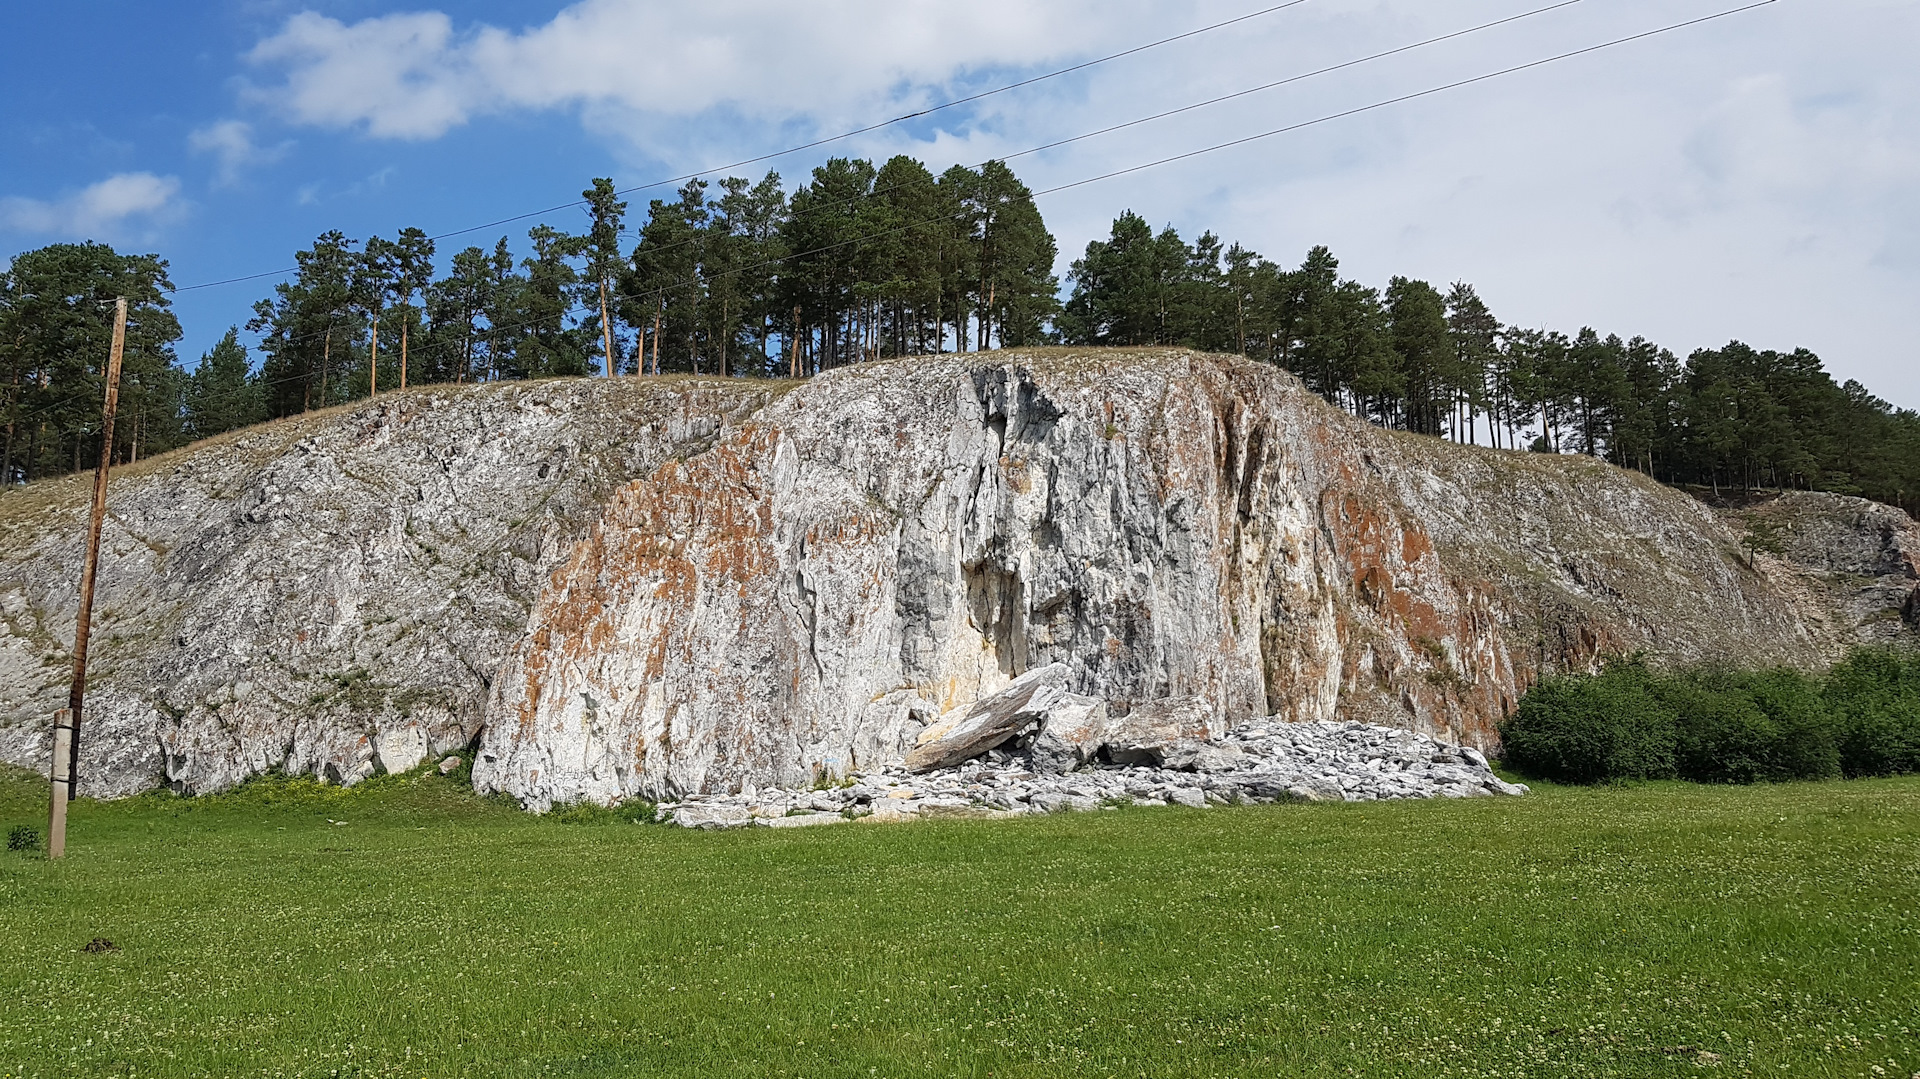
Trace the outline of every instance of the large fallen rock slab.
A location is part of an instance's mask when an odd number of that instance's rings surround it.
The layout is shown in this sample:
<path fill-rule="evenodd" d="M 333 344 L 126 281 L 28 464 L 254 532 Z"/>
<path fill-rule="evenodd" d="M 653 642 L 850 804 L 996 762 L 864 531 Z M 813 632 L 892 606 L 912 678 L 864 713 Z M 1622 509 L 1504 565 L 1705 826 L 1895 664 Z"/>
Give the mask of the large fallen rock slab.
<path fill-rule="evenodd" d="M 905 768 L 917 772 L 949 767 L 985 753 L 1037 726 L 1046 716 L 1051 705 L 1065 693 L 1070 671 L 1065 665 L 1056 663 L 1025 673 L 1002 690 L 976 701 L 955 723 L 928 728 L 918 745 L 905 756 Z"/>

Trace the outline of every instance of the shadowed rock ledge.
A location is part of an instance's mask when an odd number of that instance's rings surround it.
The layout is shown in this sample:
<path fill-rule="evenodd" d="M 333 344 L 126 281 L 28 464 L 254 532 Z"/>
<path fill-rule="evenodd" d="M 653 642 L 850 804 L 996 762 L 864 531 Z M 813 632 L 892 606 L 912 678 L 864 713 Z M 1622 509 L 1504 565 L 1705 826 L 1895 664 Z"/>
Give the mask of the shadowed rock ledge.
<path fill-rule="evenodd" d="M 163 782 L 191 792 L 220 789 L 271 768 L 348 781 L 475 744 L 475 783 L 534 805 L 806 785 L 815 775 L 890 768 L 973 702 L 1029 670 L 1063 663 L 1068 692 L 1105 703 L 1110 716 L 1170 697 L 1199 698 L 1220 731 L 1254 717 L 1376 723 L 1492 750 L 1495 724 L 1541 670 L 1583 669 L 1609 653 L 1813 664 L 1853 639 L 1788 572 L 1748 569 L 1736 533 L 1694 499 L 1596 461 L 1475 449 L 1380 430 L 1329 407 L 1272 366 L 1182 351 L 1054 349 L 892 360 L 836 371 L 801 385 L 654 377 L 428 389 L 268 425 L 191 447 L 117 475 L 111 500 L 82 776 L 87 793 L 121 795 Z M 0 756 L 37 764 L 64 685 L 86 486 L 75 476 L 0 495 Z"/>

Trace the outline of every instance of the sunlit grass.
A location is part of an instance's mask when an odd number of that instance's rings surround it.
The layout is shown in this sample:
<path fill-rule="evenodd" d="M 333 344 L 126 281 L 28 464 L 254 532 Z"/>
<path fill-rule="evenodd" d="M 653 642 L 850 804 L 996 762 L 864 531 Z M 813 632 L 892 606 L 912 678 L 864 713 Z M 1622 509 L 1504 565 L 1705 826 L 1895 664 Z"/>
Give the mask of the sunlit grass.
<path fill-rule="evenodd" d="M 580 813 L 573 824 L 528 817 L 435 776 L 388 777 L 347 793 L 298 781 L 267 781 L 225 798 L 78 805 L 66 862 L 0 851 L 0 1075 L 1324 1076 L 1621 1075 L 1910 1076 L 1920 1064 L 1920 779 L 1726 788 L 1542 789 L 1525 799 L 1101 812 L 1033 819 L 701 834 Z M 0 783 L 0 825 L 44 822 L 40 782 Z M 98 935 L 121 950 L 92 956 L 80 949 Z"/>

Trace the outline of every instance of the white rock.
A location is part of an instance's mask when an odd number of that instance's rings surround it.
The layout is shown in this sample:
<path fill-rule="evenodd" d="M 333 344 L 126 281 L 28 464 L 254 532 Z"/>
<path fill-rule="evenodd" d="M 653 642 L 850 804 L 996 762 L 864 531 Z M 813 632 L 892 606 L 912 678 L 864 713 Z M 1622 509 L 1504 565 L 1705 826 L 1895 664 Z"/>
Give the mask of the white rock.
<path fill-rule="evenodd" d="M 728 804 L 703 802 L 699 803 L 682 803 L 673 810 L 672 817 L 673 822 L 683 827 L 707 829 L 724 829 L 748 826 L 752 821 L 752 815 L 747 808 Z"/>
<path fill-rule="evenodd" d="M 1030 757 L 1036 770 L 1056 773 L 1072 771 L 1094 759 L 1102 745 L 1109 721 L 1107 703 L 1098 699 L 1066 693 L 1049 703 L 1030 751 Z"/>
<path fill-rule="evenodd" d="M 759 823 L 767 827 L 787 829 L 844 823 L 847 819 L 836 813 L 810 813 L 761 820 Z"/>
<path fill-rule="evenodd" d="M 1199 788 L 1191 787 L 1179 787 L 1170 791 L 1167 798 L 1170 803 L 1194 808 L 1208 808 L 1209 804 L 1206 793 Z"/>

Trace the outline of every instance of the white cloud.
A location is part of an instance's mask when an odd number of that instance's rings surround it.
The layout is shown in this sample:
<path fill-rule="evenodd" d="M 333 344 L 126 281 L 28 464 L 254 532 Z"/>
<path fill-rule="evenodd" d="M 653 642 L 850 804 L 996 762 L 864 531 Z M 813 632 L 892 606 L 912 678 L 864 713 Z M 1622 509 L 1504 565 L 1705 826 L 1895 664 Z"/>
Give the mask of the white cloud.
<path fill-rule="evenodd" d="M 1906 316 L 1920 278 L 1920 68 L 1909 55 L 1920 36 L 1920 0 L 1821 0 L 1782 4 L 1537 70 L 1063 193 L 1042 202 L 1067 262 L 1128 206 L 1191 237 L 1208 228 L 1291 264 L 1313 243 L 1330 243 L 1350 274 L 1379 285 L 1392 273 L 1476 283 L 1500 316 L 1514 322 L 1645 334 L 1681 352 L 1738 337 L 1766 347 L 1814 347 L 1842 377 L 1856 377 L 1900 403 L 1920 406 L 1920 362 Z M 703 4 L 584 0 L 523 31 L 461 24 L 435 11 L 347 22 L 297 15 L 251 53 L 263 98 L 297 121 L 389 138 L 429 139 L 487 113 L 566 109 L 628 164 L 623 182 L 713 166 L 920 107 L 953 94 L 1244 13 L 1245 0 L 1053 0 L 717 0 Z M 913 153 L 939 171 L 1544 5 L 1545 0 L 1312 0 L 1306 5 L 964 108 L 777 162 L 792 179 L 829 153 Z M 1722 10 L 1739 0 L 1592 0 L 1508 26 L 1249 98 L 1015 160 L 1017 172 L 1037 190 Z"/>
<path fill-rule="evenodd" d="M 191 132 L 188 138 L 189 147 L 195 151 L 214 155 L 216 162 L 215 186 L 230 186 L 237 182 L 243 170 L 279 160 L 291 147 L 291 142 L 272 147 L 260 147 L 254 143 L 251 124 L 227 118 Z"/>
<path fill-rule="evenodd" d="M 937 0 L 839 0 L 802 4 L 756 0 L 718 0 L 697 4 L 661 4 L 632 0 L 581 0 L 541 26 L 515 33 L 486 25 L 460 30 L 441 12 L 391 14 L 348 24 L 309 11 L 295 16 L 248 54 L 252 64 L 284 75 L 284 82 L 255 92 L 301 122 L 330 127 L 357 127 L 378 138 L 433 139 L 476 115 L 509 109 L 581 106 L 682 116 L 722 106 L 758 120 L 815 119 L 879 101 L 912 99 L 920 88 L 976 67 L 1028 63 L 1064 54 L 1125 27 L 1127 12 L 1147 7 L 1145 0 L 1077 0 L 1049 5 L 997 0 L 959 4 Z"/>
<path fill-rule="evenodd" d="M 120 173 L 63 197 L 49 201 L 16 196 L 0 198 L 0 227 L 19 233 L 62 236 L 84 239 L 113 235 L 131 226 L 137 218 L 156 224 L 173 218 L 182 209 L 177 201 L 180 185 L 178 178 L 157 176 L 149 172 Z"/>

